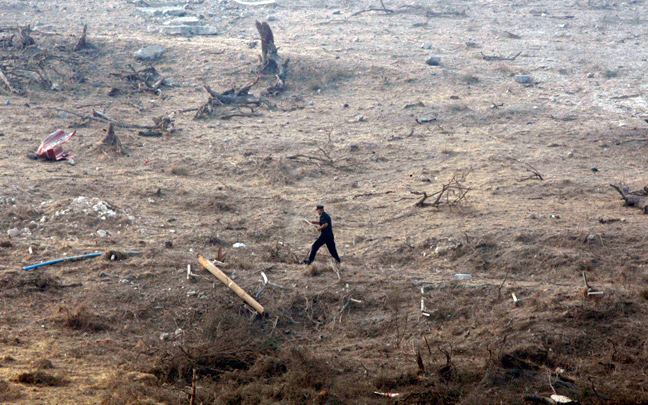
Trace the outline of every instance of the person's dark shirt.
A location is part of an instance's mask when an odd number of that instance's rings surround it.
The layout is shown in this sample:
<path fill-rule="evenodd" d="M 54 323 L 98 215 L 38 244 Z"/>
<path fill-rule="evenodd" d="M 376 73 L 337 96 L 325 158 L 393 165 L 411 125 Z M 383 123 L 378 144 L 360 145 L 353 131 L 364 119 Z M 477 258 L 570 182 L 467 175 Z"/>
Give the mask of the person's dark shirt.
<path fill-rule="evenodd" d="M 328 226 L 322 229 L 321 231 L 321 235 L 324 236 L 333 236 L 332 228 L 332 224 L 330 216 L 327 213 L 323 212 L 320 217 L 320 221 L 319 222 L 320 226 L 328 222 Z"/>

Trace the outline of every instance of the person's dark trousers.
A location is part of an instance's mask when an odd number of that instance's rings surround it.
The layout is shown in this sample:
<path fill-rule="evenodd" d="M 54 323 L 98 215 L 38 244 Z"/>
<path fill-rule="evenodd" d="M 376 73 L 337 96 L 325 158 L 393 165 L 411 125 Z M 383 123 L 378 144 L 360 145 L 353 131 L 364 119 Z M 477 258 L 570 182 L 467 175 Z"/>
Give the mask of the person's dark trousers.
<path fill-rule="evenodd" d="M 338 262 L 341 262 L 337 252 L 333 236 L 329 237 L 320 236 L 314 243 L 312 246 L 311 252 L 308 260 L 311 262 L 315 259 L 316 254 L 320 247 L 325 244 L 333 258 Z"/>

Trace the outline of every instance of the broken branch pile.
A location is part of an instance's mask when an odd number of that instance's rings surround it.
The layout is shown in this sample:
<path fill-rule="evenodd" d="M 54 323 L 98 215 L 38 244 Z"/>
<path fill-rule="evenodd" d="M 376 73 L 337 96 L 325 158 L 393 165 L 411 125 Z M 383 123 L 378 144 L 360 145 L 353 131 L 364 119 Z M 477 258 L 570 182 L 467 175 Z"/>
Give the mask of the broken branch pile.
<path fill-rule="evenodd" d="M 131 86 L 131 90 L 135 92 L 149 92 L 157 95 L 161 95 L 161 87 L 170 85 L 169 84 L 166 79 L 160 75 L 155 68 L 151 66 L 137 71 L 131 64 L 125 65 L 131 72 L 111 73 L 111 76 L 120 78 L 128 82 Z M 121 91 L 120 89 L 113 88 L 108 95 L 112 96 L 115 95 Z"/>
<path fill-rule="evenodd" d="M 412 194 L 424 196 L 414 205 L 417 207 L 424 207 L 428 206 L 439 207 L 444 205 L 449 206 L 456 206 L 465 200 L 467 193 L 472 190 L 464 185 L 467 177 L 471 170 L 467 170 L 466 172 L 461 172 L 455 173 L 448 183 L 443 184 L 441 190 L 430 194 L 424 191 L 422 192 L 410 190 Z M 427 203 L 426 200 L 431 197 L 436 197 L 433 203 Z"/>
<path fill-rule="evenodd" d="M 32 36 L 31 27 L 0 28 L 0 32 L 6 33 L 0 37 L 0 92 L 23 95 L 29 87 L 35 85 L 46 90 L 60 90 L 62 84 L 70 81 L 78 83 L 86 81 L 80 71 L 85 64 L 81 56 L 72 52 L 72 47 L 42 45 L 42 50 Z"/>
<path fill-rule="evenodd" d="M 257 116 L 254 109 L 264 104 L 270 108 L 274 108 L 273 104 L 261 97 L 256 97 L 248 93 L 252 86 L 258 82 L 258 77 L 254 82 L 243 87 L 237 90 L 233 88 L 222 93 L 215 92 L 207 85 L 204 86 L 205 90 L 209 95 L 208 101 L 199 108 L 194 119 L 207 118 L 211 116 L 216 109 L 227 107 L 234 107 L 236 110 L 231 110 L 219 115 L 219 119 L 229 119 L 233 117 L 240 116 L 248 117 L 253 116 Z M 244 113 L 240 111 L 239 107 L 250 108 L 250 113 Z"/>

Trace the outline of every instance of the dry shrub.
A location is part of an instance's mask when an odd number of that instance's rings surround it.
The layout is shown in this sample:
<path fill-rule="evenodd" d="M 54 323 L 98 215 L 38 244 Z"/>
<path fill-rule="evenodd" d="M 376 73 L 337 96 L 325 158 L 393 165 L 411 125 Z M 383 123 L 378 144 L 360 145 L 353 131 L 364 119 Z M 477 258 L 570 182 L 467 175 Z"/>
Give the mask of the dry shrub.
<path fill-rule="evenodd" d="M 31 220 L 34 220 L 42 215 L 42 212 L 37 210 L 31 206 L 20 203 L 11 206 L 7 209 L 2 211 L 2 217 L 7 219 L 9 223 L 13 224 L 19 222 Z"/>
<path fill-rule="evenodd" d="M 285 319 L 290 319 L 295 322 L 295 325 L 300 325 L 300 327 L 307 327 L 315 325 L 319 325 L 335 318 L 343 304 L 338 296 L 329 292 L 312 295 L 297 295 L 284 305 L 283 312 Z"/>
<path fill-rule="evenodd" d="M 54 367 L 53 363 L 48 359 L 42 359 L 35 361 L 30 364 L 31 368 L 40 370 L 49 369 L 53 369 Z"/>
<path fill-rule="evenodd" d="M 41 273 L 36 271 L 26 272 L 5 272 L 0 279 L 0 290 L 3 295 L 13 295 L 33 291 L 43 292 L 51 290 L 56 290 L 60 288 L 61 284 L 60 279 L 47 273 Z"/>
<path fill-rule="evenodd" d="M 254 262 L 247 257 L 232 254 L 229 259 L 229 263 L 233 266 L 240 269 L 245 270 L 250 270 L 254 268 Z"/>
<path fill-rule="evenodd" d="M 186 342 L 184 346 L 177 346 L 166 350 L 155 359 L 153 367 L 149 372 L 159 377 L 162 381 L 173 382 L 178 380 L 191 381 L 194 367 L 199 376 L 218 380 L 223 373 L 234 370 L 246 370 L 250 368 L 258 356 L 273 352 L 276 348 L 276 342 L 263 331 L 264 323 L 251 323 L 249 319 L 232 312 L 230 308 L 222 308 L 218 311 L 207 315 L 201 326 L 193 333 L 189 333 L 185 338 Z"/>
<path fill-rule="evenodd" d="M 80 304 L 73 309 L 63 305 L 58 308 L 56 313 L 52 318 L 53 321 L 71 329 L 89 332 L 96 332 L 108 329 L 107 325 L 100 319 L 100 317 L 88 310 L 85 304 Z"/>
<path fill-rule="evenodd" d="M 389 372 L 382 370 L 378 376 L 373 379 L 373 384 L 376 390 L 382 392 L 396 392 L 401 393 L 402 402 L 398 403 L 409 404 L 457 404 L 463 393 L 458 385 L 449 383 L 440 379 L 435 375 L 422 372 L 415 373 L 414 371 L 400 372 Z"/>
<path fill-rule="evenodd" d="M 274 159 L 270 156 L 269 156 L 263 160 L 262 165 L 264 169 L 264 175 L 270 184 L 284 186 L 293 184 L 296 176 L 295 175 L 292 168 L 287 165 L 283 158 L 279 158 L 278 160 Z"/>
<path fill-rule="evenodd" d="M 168 169 L 168 173 L 178 176 L 185 176 L 189 174 L 189 171 L 187 167 L 181 162 L 175 162 L 171 164 L 171 165 Z"/>
<path fill-rule="evenodd" d="M 38 371 L 21 373 L 13 379 L 16 383 L 17 382 L 28 385 L 47 386 L 64 386 L 68 384 L 68 382 L 64 377 L 55 376 L 41 370 L 36 370 Z"/>
<path fill-rule="evenodd" d="M 311 276 L 313 277 L 318 276 L 324 273 L 339 273 L 339 265 L 332 260 L 325 262 L 314 262 L 310 264 L 304 273 L 307 276 Z"/>
<path fill-rule="evenodd" d="M 107 390 L 100 402 L 101 405 L 132 405 L 155 404 L 164 404 L 173 405 L 182 403 L 186 403 L 186 395 L 180 392 L 171 390 L 158 384 L 150 374 L 130 373 L 121 373 L 121 372 L 109 376 L 99 387 Z"/>
<path fill-rule="evenodd" d="M 0 403 L 8 403 L 18 399 L 23 395 L 18 387 L 11 384 L 4 380 L 0 380 Z"/>
<path fill-rule="evenodd" d="M 299 260 L 295 253 L 292 250 L 290 246 L 285 243 L 277 241 L 274 246 L 264 245 L 264 247 L 266 250 L 266 255 L 263 260 L 270 262 L 289 263 L 299 263 Z"/>
<path fill-rule="evenodd" d="M 640 297 L 646 300 L 648 300 L 648 288 L 645 288 L 641 290 L 639 294 Z"/>
<path fill-rule="evenodd" d="M 364 381 L 358 381 L 336 369 L 329 359 L 320 358 L 298 348 L 293 348 L 277 355 L 260 357 L 251 369 L 243 373 L 228 373 L 224 375 L 217 389 L 212 403 L 216 405 L 235 404 L 254 404 L 273 403 L 296 404 L 323 404 L 376 403 L 376 399 L 373 395 L 371 387 Z"/>

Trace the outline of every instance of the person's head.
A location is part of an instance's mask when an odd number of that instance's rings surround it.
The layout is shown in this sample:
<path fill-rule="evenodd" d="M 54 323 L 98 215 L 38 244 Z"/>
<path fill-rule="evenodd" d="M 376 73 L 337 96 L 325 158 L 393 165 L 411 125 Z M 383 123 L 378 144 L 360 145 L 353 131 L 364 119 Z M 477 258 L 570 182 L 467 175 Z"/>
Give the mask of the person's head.
<path fill-rule="evenodd" d="M 324 211 L 324 206 L 322 205 L 317 205 L 316 209 L 318 214 L 321 215 Z"/>

